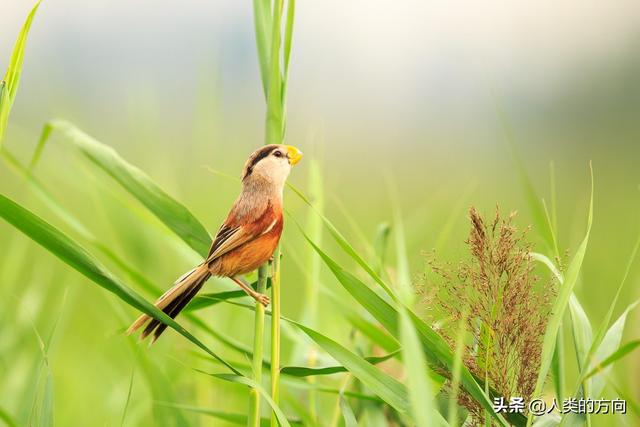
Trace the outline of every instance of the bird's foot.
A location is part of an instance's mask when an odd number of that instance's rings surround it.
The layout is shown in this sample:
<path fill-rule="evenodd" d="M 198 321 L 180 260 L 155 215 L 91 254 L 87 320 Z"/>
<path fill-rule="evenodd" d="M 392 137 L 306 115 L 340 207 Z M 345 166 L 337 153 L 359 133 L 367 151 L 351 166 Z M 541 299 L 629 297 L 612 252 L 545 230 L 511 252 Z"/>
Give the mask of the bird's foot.
<path fill-rule="evenodd" d="M 266 295 L 260 293 L 256 293 L 251 296 L 254 298 L 254 299 L 265 307 L 266 307 L 269 305 L 270 301 L 269 297 Z"/>

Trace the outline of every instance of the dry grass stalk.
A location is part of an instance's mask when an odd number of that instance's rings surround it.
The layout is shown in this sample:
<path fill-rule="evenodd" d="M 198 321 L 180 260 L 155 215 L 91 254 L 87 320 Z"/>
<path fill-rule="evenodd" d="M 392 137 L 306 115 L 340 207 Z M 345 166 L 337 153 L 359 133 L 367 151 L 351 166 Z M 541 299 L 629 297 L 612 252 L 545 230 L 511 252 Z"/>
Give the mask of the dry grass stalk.
<path fill-rule="evenodd" d="M 515 212 L 503 218 L 497 208 L 494 218 L 488 223 L 475 208 L 470 208 L 471 229 L 466 243 L 472 256 L 455 266 L 438 264 L 433 256 L 427 257 L 430 268 L 438 280 L 426 287 L 438 289 L 428 297 L 430 306 L 435 308 L 431 316 L 443 318 L 440 322 L 441 333 L 454 349 L 458 321 L 467 313 L 466 322 L 467 336 L 464 363 L 479 378 L 488 378 L 490 386 L 505 397 L 522 397 L 528 402 L 535 388 L 544 332 L 555 292 L 553 283 L 540 283 L 540 278 L 534 274 L 534 263 L 530 255 L 532 245 L 525 240 L 528 229 L 519 232 L 513 223 Z M 458 402 L 469 409 L 478 423 L 484 419 L 482 409 L 470 396 L 460 393 Z"/>

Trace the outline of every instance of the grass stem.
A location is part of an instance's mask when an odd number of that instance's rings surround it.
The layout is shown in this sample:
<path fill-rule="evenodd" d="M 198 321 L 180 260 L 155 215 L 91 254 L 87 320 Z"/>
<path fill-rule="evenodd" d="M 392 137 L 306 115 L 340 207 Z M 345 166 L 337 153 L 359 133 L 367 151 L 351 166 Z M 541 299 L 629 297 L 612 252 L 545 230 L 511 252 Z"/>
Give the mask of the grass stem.
<path fill-rule="evenodd" d="M 279 404 L 280 370 L 280 343 L 281 339 L 280 328 L 281 304 L 280 293 L 280 255 L 281 251 L 279 245 L 274 254 L 272 265 L 271 309 L 272 310 L 271 323 L 271 396 L 275 403 Z M 271 422 L 271 427 L 278 427 L 278 423 L 274 413 L 272 413 Z"/>
<path fill-rule="evenodd" d="M 254 338 L 253 361 L 252 367 L 255 383 L 261 384 L 262 376 L 264 341 L 265 306 L 256 301 L 254 332 Z M 248 427 L 260 427 L 260 409 L 261 399 L 259 391 L 253 387 L 250 392 L 250 402 L 249 415 L 247 419 L 247 423 Z M 262 293 L 266 293 L 267 278 L 268 270 L 266 264 L 258 268 L 258 275 L 257 292 Z"/>

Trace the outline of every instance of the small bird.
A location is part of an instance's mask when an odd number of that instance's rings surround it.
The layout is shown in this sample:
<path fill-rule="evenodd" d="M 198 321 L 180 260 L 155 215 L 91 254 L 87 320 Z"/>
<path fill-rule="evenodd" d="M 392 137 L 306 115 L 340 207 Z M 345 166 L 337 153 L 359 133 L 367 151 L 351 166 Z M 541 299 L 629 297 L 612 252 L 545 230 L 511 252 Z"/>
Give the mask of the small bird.
<path fill-rule="evenodd" d="M 242 174 L 242 190 L 217 233 L 206 260 L 179 278 L 170 289 L 156 301 L 155 306 L 173 318 L 188 304 L 211 276 L 229 277 L 236 283 L 250 296 L 265 306 L 269 305 L 269 298 L 265 295 L 258 293 L 245 283 L 237 276 L 253 271 L 270 259 L 278 244 L 283 228 L 283 191 L 285 182 L 293 165 L 297 164 L 302 158 L 302 152 L 295 147 L 287 145 L 272 144 L 261 147 L 252 153 L 245 164 Z M 153 343 L 168 326 L 144 313 L 128 329 L 128 335 L 146 325 L 141 335 L 141 340 L 153 333 Z"/>

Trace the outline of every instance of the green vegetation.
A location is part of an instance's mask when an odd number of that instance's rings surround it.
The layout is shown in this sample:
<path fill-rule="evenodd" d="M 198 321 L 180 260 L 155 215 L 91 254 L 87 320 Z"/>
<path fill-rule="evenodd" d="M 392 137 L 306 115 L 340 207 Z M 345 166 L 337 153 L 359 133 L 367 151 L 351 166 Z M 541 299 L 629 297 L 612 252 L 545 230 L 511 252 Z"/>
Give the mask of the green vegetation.
<path fill-rule="evenodd" d="M 522 244 L 510 234 L 513 219 L 490 226 L 472 209 L 471 257 L 456 250 L 464 239 L 463 205 L 477 196 L 467 191 L 457 203 L 427 206 L 442 222 L 433 230 L 400 209 L 413 195 L 389 186 L 390 212 L 369 211 L 370 231 L 343 200 L 340 190 L 325 183 L 331 170 L 319 156 L 303 161 L 310 183 L 302 189 L 292 183 L 287 190 L 288 229 L 271 265 L 262 267 L 251 280 L 260 293 L 271 289 L 271 306 L 266 309 L 223 280 L 213 280 L 176 321 L 150 304 L 181 270 L 207 254 L 213 224 L 200 222 L 202 195 L 180 202 L 166 187 L 171 178 L 143 171 L 109 145 L 67 120 L 47 121 L 28 164 L 21 159 L 28 150 L 10 137 L 0 147 L 2 157 L 1 218 L 0 286 L 5 296 L 0 303 L 0 377 L 0 422 L 9 425 L 228 425 L 273 426 L 458 426 L 471 416 L 484 425 L 537 425 L 532 414 L 496 414 L 491 402 L 507 390 L 535 397 L 624 397 L 628 402 L 627 425 L 637 423 L 639 402 L 625 373 L 640 346 L 637 326 L 632 339 L 623 339 L 627 319 L 639 302 L 631 300 L 612 324 L 619 302 L 638 294 L 627 285 L 635 279 L 638 238 L 628 258 L 611 266 L 588 255 L 593 244 L 592 229 L 598 226 L 598 168 L 592 171 L 588 207 L 579 207 L 587 224 L 569 258 L 562 256 L 558 218 L 574 209 L 557 205 L 555 176 L 552 172 L 550 206 L 538 195 L 507 126 L 507 138 L 533 227 L 526 237 L 542 245 Z M 265 143 L 285 142 L 287 93 L 296 1 L 254 0 L 254 21 L 259 67 L 266 104 Z M 416 236 L 428 236 L 422 250 L 437 242 L 439 260 L 467 263 L 468 268 L 447 277 L 459 292 L 450 318 L 433 312 L 417 288 L 423 260 L 407 243 Z M 580 290 L 581 275 L 588 262 L 621 282 L 607 289 L 606 312 L 595 332 Z M 29 15 L 18 38 L 0 93 L 0 143 L 17 93 L 27 36 L 39 2 Z M 173 328 L 151 349 L 123 333 L 140 310 Z M 626 425 L 621 416 L 546 416 L 544 425 Z M 497 339 L 511 334 L 540 337 L 505 354 Z M 477 274 L 494 287 L 494 293 L 473 288 Z M 530 391 L 512 379 L 526 370 Z M 495 194 L 488 190 L 477 203 L 494 202 Z M 207 222 L 223 216 L 224 205 L 214 210 Z M 557 286 L 546 301 L 546 286 L 555 280 Z M 223 188 L 228 180 L 216 175 L 216 188 Z M 519 324 L 509 324 L 513 311 L 521 315 Z M 345 221 L 333 207 L 344 204 Z M 487 237 L 490 229 L 499 233 L 495 242 Z M 464 298 L 474 290 L 484 298 Z M 70 170 L 78 183 L 65 181 Z M 468 348 L 481 349 L 470 358 Z"/>

